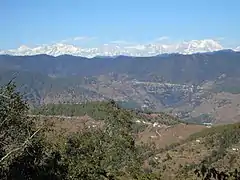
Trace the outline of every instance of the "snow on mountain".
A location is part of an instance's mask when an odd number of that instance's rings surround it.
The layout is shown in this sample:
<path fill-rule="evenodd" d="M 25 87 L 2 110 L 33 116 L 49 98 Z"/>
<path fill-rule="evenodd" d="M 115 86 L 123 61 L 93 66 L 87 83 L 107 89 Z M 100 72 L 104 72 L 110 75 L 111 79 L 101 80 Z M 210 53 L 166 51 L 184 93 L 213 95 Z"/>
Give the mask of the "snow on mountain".
<path fill-rule="evenodd" d="M 56 56 L 67 54 L 70 55 L 86 57 L 105 56 L 117 56 L 121 55 L 132 56 L 151 56 L 168 53 L 172 53 L 189 54 L 201 52 L 211 52 L 216 51 L 224 49 L 219 43 L 213 40 L 209 39 L 205 39 L 203 40 L 197 40 L 185 41 L 178 44 L 157 44 L 159 43 L 151 44 L 141 44 L 133 46 L 119 46 L 115 44 L 105 44 L 99 47 L 95 48 L 81 48 L 73 45 L 58 43 L 50 45 L 44 45 L 31 48 L 24 45 L 16 49 L 14 49 L 3 51 L 0 50 L 0 54 L 19 55 L 24 55 L 22 56 L 30 55 L 45 54 L 49 55 Z M 240 50 L 240 47 L 237 49 Z"/>
<path fill-rule="evenodd" d="M 176 53 L 177 52 L 185 54 L 190 54 L 198 52 L 211 52 L 216 51 L 224 49 L 223 48 L 219 43 L 213 40 L 209 39 L 205 40 L 193 40 L 188 42 L 184 42 L 178 45 L 176 49 Z"/>
<path fill-rule="evenodd" d="M 240 46 L 239 46 L 235 48 L 234 51 L 236 51 L 240 52 Z"/>

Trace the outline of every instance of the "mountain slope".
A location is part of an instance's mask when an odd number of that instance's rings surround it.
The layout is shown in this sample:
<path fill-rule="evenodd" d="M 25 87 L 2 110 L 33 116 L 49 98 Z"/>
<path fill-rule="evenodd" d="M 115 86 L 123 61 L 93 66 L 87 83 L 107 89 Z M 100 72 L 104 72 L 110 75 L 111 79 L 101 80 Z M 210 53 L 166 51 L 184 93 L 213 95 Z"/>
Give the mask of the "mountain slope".
<path fill-rule="evenodd" d="M 157 155 L 157 164 L 156 168 L 161 169 L 166 177 L 166 179 L 169 179 L 171 175 L 175 177 L 174 179 L 193 179 L 195 176 L 193 172 L 195 169 L 201 167 L 202 163 L 208 167 L 214 167 L 217 169 L 222 171 L 227 170 L 233 170 L 240 167 L 239 155 L 240 141 L 239 142 L 240 131 L 240 127 L 239 123 L 236 124 L 232 124 L 213 127 L 196 133 L 192 135 L 187 139 L 177 144 L 173 144 L 167 148 L 161 153 Z"/>
<path fill-rule="evenodd" d="M 139 80 L 150 80 L 152 74 L 162 77 L 167 81 L 174 83 L 200 83 L 205 80 L 214 80 L 223 74 L 225 74 L 229 77 L 235 77 L 240 75 L 240 71 L 238 67 L 240 64 L 240 53 L 229 51 L 220 51 L 210 54 L 206 53 L 189 55 L 185 55 L 175 54 L 164 57 L 159 56 L 149 57 L 133 57 L 121 56 L 113 58 L 95 58 L 89 59 L 81 57 L 69 56 L 68 55 L 56 57 L 44 55 L 30 56 L 0 56 L 0 67 L 9 69 L 22 70 L 37 72 L 49 75 L 62 76 L 78 75 L 79 76 L 94 76 L 105 75 L 113 72 L 116 74 L 127 74 Z"/>
<path fill-rule="evenodd" d="M 88 101 L 99 101 L 113 99 L 131 108 L 148 109 L 156 111 L 166 111 L 189 121 L 203 122 L 202 117 L 209 117 L 203 121 L 211 121 L 215 123 L 236 122 L 240 114 L 240 107 L 238 101 L 240 97 L 240 87 L 239 83 L 240 71 L 240 52 L 224 51 L 209 53 L 202 53 L 189 55 L 173 54 L 149 57 L 131 57 L 127 56 L 86 58 L 66 55 L 55 57 L 46 55 L 26 56 L 0 56 L 0 83 L 6 82 L 13 77 L 14 72 L 18 72 L 16 80 L 19 86 L 24 85 L 26 91 L 31 94 L 30 99 L 34 99 L 37 104 L 43 104 L 64 102 L 73 103 L 80 103 Z"/>
<path fill-rule="evenodd" d="M 232 170 L 239 167 L 240 163 L 239 158 L 239 153 L 240 143 L 239 139 L 240 131 L 240 127 L 239 123 L 218 126 L 214 126 L 210 128 L 198 125 L 184 123 L 173 117 L 162 113 L 146 113 L 128 110 L 120 108 L 119 114 L 126 115 L 133 121 L 134 132 L 137 138 L 138 142 L 151 142 L 155 143 L 159 149 L 154 149 L 150 158 L 148 166 L 151 170 L 160 172 L 163 179 L 193 179 L 197 176 L 193 172 L 203 164 L 207 166 L 214 167 L 219 170 Z M 56 133 L 66 134 L 78 131 L 82 128 L 101 127 L 104 119 L 111 114 L 116 107 L 112 102 L 96 102 L 79 105 L 68 104 L 56 105 L 49 105 L 44 107 L 40 113 L 47 115 L 43 118 L 48 118 L 48 120 L 54 122 L 54 126 L 55 131 L 52 138 L 58 134 Z M 71 117 L 63 117 L 59 120 L 60 117 L 49 116 L 50 114 L 55 115 L 75 115 Z"/>

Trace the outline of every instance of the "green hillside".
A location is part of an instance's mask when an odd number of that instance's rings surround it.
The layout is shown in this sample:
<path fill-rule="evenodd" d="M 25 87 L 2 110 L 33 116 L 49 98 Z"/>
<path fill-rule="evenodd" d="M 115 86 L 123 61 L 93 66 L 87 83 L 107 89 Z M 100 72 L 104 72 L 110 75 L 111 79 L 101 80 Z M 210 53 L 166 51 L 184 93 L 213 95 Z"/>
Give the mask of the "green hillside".
<path fill-rule="evenodd" d="M 220 171 L 226 172 L 227 171 L 233 171 L 240 167 L 240 161 L 239 157 L 240 153 L 238 149 L 240 148 L 240 124 L 239 123 L 235 124 L 223 125 L 210 128 L 194 134 L 187 139 L 178 144 L 174 144 L 168 147 L 156 156 L 158 157 L 158 162 L 155 168 L 160 169 L 166 177 L 166 179 L 169 178 L 169 173 L 177 179 L 192 179 L 195 177 L 194 170 L 199 168 L 203 166 L 210 168 L 215 168 Z"/>
<path fill-rule="evenodd" d="M 142 111 L 123 108 L 121 102 L 120 104 L 114 101 L 103 101 L 101 102 L 97 101 L 95 102 L 91 102 L 79 104 L 48 104 L 32 110 L 32 113 L 36 115 L 37 114 L 45 115 L 60 116 L 83 116 L 87 115 L 96 120 L 104 120 L 107 116 L 113 112 L 116 107 L 122 112 L 124 113 L 128 113 L 130 117 L 130 119 L 134 119 L 136 120 L 138 119 L 149 122 L 156 122 L 171 125 L 177 124 L 183 122 L 179 120 L 179 119 L 162 112 L 154 113 L 152 114 L 156 114 L 155 118 L 147 115 L 151 114 L 151 112 L 146 113 Z"/>
<path fill-rule="evenodd" d="M 155 144 L 150 141 L 144 143 L 138 142 L 138 135 L 145 135 L 145 129 L 154 128 L 153 122 L 158 122 L 162 124 L 163 132 L 158 138 L 169 138 L 164 135 L 172 135 L 179 126 L 183 132 L 188 125 L 183 123 L 177 119 L 163 113 L 147 113 L 130 110 L 122 108 L 114 101 L 104 102 L 95 102 L 84 104 L 51 104 L 33 111 L 34 114 L 45 115 L 43 119 L 37 117 L 30 116 L 28 107 L 22 96 L 17 92 L 14 84 L 10 83 L 0 89 L 0 136 L 1 140 L 0 153 L 0 179 L 27 179 L 31 180 L 40 179 L 72 180 L 85 179 L 94 180 L 98 179 L 103 180 L 145 180 L 196 179 L 195 171 L 204 165 L 207 167 L 213 167 L 220 171 L 231 171 L 240 166 L 239 154 L 240 142 L 240 123 L 212 127 L 191 135 L 190 137 L 179 142 L 168 146 L 165 148 L 158 148 Z M 77 131 L 65 133 L 62 129 L 56 129 L 50 121 L 49 115 L 74 115 L 81 116 L 88 115 L 95 119 L 89 121 L 94 121 L 103 122 L 101 126 L 95 126 L 87 127 Z M 82 119 L 69 119 L 61 120 L 53 117 L 54 121 L 60 123 L 77 123 Z M 152 122 L 145 126 L 136 126 L 137 120 Z M 209 180 L 212 178 L 204 178 Z"/>

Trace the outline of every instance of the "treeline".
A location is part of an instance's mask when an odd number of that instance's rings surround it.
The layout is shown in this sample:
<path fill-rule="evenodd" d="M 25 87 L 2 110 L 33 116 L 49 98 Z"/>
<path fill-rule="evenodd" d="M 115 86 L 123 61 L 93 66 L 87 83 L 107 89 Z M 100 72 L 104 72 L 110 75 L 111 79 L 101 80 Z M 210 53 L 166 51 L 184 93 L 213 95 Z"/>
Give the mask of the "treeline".
<path fill-rule="evenodd" d="M 188 119 L 186 119 L 186 122 L 198 124 L 206 123 L 210 123 L 214 121 L 214 117 L 208 114 L 202 114 L 196 117 L 192 117 Z"/>
<path fill-rule="evenodd" d="M 33 109 L 32 112 L 33 114 L 52 115 L 72 116 L 82 116 L 87 115 L 97 120 L 103 120 L 108 114 L 108 110 L 109 112 L 112 108 L 111 105 L 107 102 L 90 102 L 92 103 L 76 104 L 48 104 L 38 108 Z"/>
<path fill-rule="evenodd" d="M 101 101 L 90 102 L 79 104 L 71 104 L 67 103 L 57 104 L 49 104 L 33 109 L 32 109 L 31 113 L 35 114 L 59 116 L 83 116 L 87 115 L 91 117 L 96 120 L 104 120 L 112 111 L 114 106 L 118 107 L 120 111 L 128 111 L 135 120 L 139 120 L 146 121 L 154 123 L 154 122 L 158 122 L 167 125 L 172 125 L 181 123 L 185 123 L 184 122 L 166 113 L 162 112 L 158 112 L 154 113 L 155 112 L 142 111 L 134 109 L 130 109 L 123 107 L 123 104 L 115 101 L 113 100 L 109 100 L 111 101 Z M 155 116 L 151 116 L 152 113 Z"/>

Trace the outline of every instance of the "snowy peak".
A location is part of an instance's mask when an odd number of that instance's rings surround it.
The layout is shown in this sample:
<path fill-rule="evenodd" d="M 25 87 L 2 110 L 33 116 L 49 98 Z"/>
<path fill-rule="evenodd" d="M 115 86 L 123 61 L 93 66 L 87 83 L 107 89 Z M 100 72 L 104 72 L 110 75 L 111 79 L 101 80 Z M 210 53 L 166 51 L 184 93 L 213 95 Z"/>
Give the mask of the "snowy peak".
<path fill-rule="evenodd" d="M 194 40 L 187 42 L 179 43 L 181 44 L 177 45 L 176 52 L 186 54 L 190 54 L 200 52 L 210 52 L 222 50 L 223 48 L 219 43 L 215 41 L 210 39 L 205 39 L 207 40 Z"/>
<path fill-rule="evenodd" d="M 121 55 L 130 56 L 151 56 L 168 53 L 172 53 L 189 54 L 201 52 L 210 52 L 222 50 L 224 49 L 222 45 L 215 41 L 211 39 L 206 39 L 202 40 L 196 40 L 186 41 L 176 44 L 161 44 L 157 43 L 147 44 L 138 44 L 130 46 L 129 45 L 121 46 L 114 44 L 105 44 L 99 47 L 93 48 L 81 48 L 77 46 L 67 44 L 59 43 L 54 44 L 50 45 L 44 45 L 31 48 L 27 46 L 23 45 L 18 48 L 4 51 L 0 51 L 0 54 L 19 55 L 23 56 L 27 55 L 31 55 L 44 54 L 55 56 L 64 55 L 64 54 L 78 56 L 86 57 L 105 56 L 117 56 Z M 240 47 L 234 49 L 240 51 Z"/>
<path fill-rule="evenodd" d="M 240 46 L 237 47 L 233 50 L 238 51 L 240 52 Z"/>

